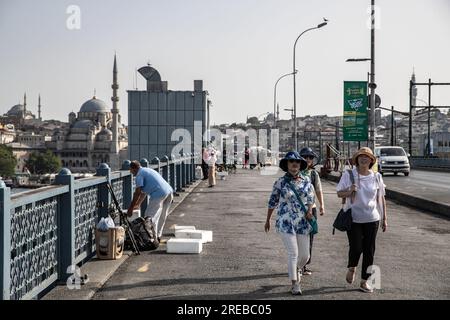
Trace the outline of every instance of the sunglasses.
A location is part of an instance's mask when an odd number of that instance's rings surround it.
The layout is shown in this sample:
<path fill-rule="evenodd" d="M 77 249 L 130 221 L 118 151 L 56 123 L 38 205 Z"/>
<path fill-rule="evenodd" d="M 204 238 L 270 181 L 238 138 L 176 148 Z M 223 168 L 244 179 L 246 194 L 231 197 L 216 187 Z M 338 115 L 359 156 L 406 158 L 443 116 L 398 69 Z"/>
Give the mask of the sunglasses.
<path fill-rule="evenodd" d="M 300 163 L 301 161 L 300 160 L 290 159 L 289 158 L 288 163 Z"/>
<path fill-rule="evenodd" d="M 309 155 L 304 157 L 306 159 L 308 159 L 313 160 L 314 158 L 314 156 L 312 156 Z"/>

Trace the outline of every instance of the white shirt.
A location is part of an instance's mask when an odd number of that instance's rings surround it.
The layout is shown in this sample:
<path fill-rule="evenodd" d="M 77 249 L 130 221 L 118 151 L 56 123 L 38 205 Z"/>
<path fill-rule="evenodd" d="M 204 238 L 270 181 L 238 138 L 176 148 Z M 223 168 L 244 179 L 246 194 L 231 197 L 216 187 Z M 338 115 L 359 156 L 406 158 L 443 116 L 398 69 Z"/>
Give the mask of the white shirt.
<path fill-rule="evenodd" d="M 217 157 L 215 153 L 213 153 L 213 155 L 212 153 L 208 159 L 207 164 L 211 167 L 215 166 L 215 165 L 217 161 Z"/>
<path fill-rule="evenodd" d="M 380 213 L 382 210 L 382 204 L 381 200 L 385 193 L 385 186 L 381 175 L 370 170 L 370 174 L 366 176 L 359 175 L 356 168 L 353 168 L 353 174 L 357 190 L 353 203 L 352 204 L 350 198 L 346 199 L 345 209 L 352 207 L 352 218 L 354 223 L 366 223 L 378 221 L 380 220 Z M 337 186 L 337 191 L 347 191 L 352 185 L 349 173 L 345 170 Z M 379 189 L 379 198 L 377 202 L 377 191 Z M 378 176 L 379 184 L 377 178 Z"/>

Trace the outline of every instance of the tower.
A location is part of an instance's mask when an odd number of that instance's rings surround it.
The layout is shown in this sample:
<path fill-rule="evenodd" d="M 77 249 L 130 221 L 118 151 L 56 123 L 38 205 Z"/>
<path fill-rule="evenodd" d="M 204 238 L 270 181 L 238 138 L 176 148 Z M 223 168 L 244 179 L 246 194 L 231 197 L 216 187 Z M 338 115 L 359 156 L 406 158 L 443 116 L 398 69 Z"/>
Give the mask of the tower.
<path fill-rule="evenodd" d="M 416 101 L 418 90 L 416 86 L 416 85 L 413 85 L 412 90 L 412 106 L 416 106 Z M 413 72 L 411 77 L 411 81 L 415 84 L 416 83 L 416 80 L 415 71 L 413 67 Z"/>
<path fill-rule="evenodd" d="M 114 55 L 113 74 L 113 83 L 111 87 L 113 90 L 113 94 L 111 99 L 112 101 L 112 128 L 111 126 L 112 132 L 112 140 L 111 149 L 112 157 L 110 157 L 111 161 L 112 168 L 114 167 L 118 167 L 119 163 L 119 152 L 120 150 L 118 138 L 119 114 L 118 104 L 119 98 L 117 94 L 117 91 L 119 87 L 117 79 L 118 70 L 117 72 L 116 54 Z M 115 163 L 113 162 L 118 161 Z"/>
<path fill-rule="evenodd" d="M 38 100 L 38 118 L 41 122 L 42 121 L 41 114 L 41 98 L 39 93 Z"/>
<path fill-rule="evenodd" d="M 26 107 L 26 91 L 24 94 L 24 100 L 23 107 L 24 105 L 23 115 L 23 119 L 27 118 L 26 117 L 26 110 L 27 112 Z"/>

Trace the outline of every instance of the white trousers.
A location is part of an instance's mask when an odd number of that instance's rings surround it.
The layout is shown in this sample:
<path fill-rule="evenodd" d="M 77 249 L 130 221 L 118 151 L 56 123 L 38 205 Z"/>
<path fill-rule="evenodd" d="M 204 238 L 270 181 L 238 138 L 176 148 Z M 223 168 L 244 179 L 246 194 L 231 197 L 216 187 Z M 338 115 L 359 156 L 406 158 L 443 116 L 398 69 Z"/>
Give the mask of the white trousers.
<path fill-rule="evenodd" d="M 288 271 L 290 280 L 294 281 L 301 280 L 297 278 L 297 266 L 301 271 L 307 263 L 309 259 L 310 255 L 309 249 L 310 243 L 310 234 L 305 235 L 299 234 L 280 233 L 282 239 L 284 244 L 287 251 L 288 259 Z"/>
<path fill-rule="evenodd" d="M 163 198 L 150 198 L 148 202 L 146 211 L 145 212 L 145 217 L 150 217 L 156 229 L 157 236 L 161 238 L 166 219 L 173 199 L 173 195 L 172 193 L 167 196 Z"/>

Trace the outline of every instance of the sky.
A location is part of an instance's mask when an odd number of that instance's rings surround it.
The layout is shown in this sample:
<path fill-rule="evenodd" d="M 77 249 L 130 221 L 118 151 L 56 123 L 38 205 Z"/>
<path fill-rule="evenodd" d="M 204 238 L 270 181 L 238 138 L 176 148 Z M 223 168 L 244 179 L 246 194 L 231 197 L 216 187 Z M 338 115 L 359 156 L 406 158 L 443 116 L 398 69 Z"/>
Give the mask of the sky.
<path fill-rule="evenodd" d="M 43 119 L 67 120 L 70 111 L 77 112 L 83 103 L 94 95 L 111 105 L 113 56 L 116 51 L 119 74 L 119 106 L 124 122 L 127 122 L 127 91 L 135 87 L 135 69 L 150 63 L 168 83 L 170 90 L 192 90 L 194 79 L 202 79 L 212 101 L 211 124 L 242 122 L 249 116 L 261 116 L 273 111 L 274 84 L 281 75 L 292 72 L 293 43 L 301 32 L 322 22 L 324 17 L 330 21 L 326 27 L 303 34 L 297 45 L 297 116 L 324 114 L 332 116 L 343 114 L 343 80 L 366 80 L 370 62 L 347 63 L 345 59 L 370 57 L 369 0 L 136 0 L 130 1 L 108 0 L 0 0 L 0 114 L 6 113 L 12 106 L 22 101 L 26 91 L 28 108 L 37 114 L 38 94 L 41 94 Z M 409 82 L 414 67 L 418 81 L 450 82 L 450 0 L 377 0 L 376 63 L 377 94 L 381 97 L 382 106 L 407 111 Z M 280 105 L 280 119 L 289 119 L 290 113 L 282 110 L 293 106 L 293 77 L 287 77 L 279 82 L 277 100 Z M 450 87 L 433 87 L 433 105 L 450 105 Z M 80 29 L 71 30 L 66 26 L 71 14 L 66 12 L 69 5 L 77 5 L 80 10 Z M 428 100 L 426 87 L 419 88 L 418 99 Z M 145 80 L 138 74 L 137 88 L 145 90 Z"/>

